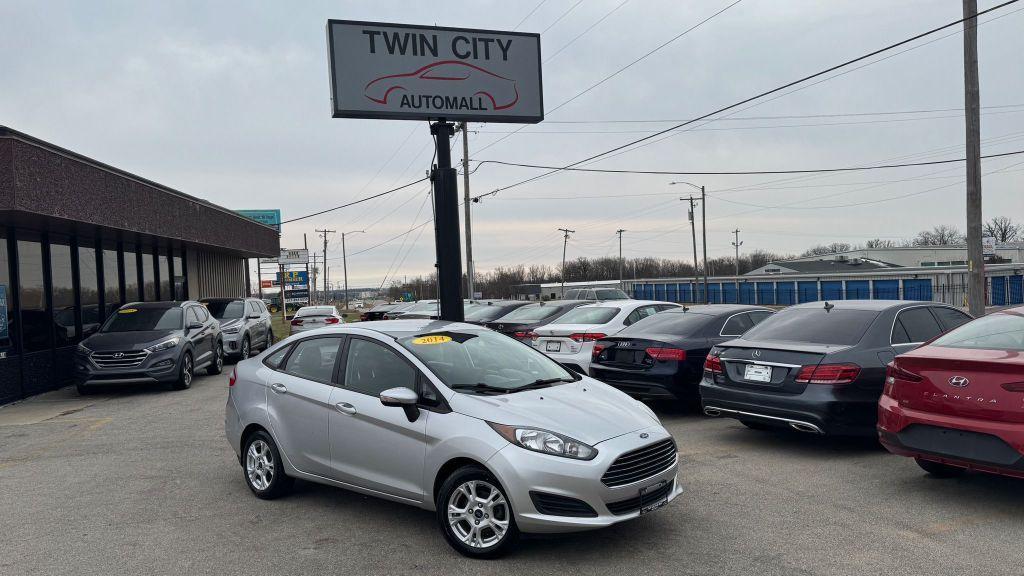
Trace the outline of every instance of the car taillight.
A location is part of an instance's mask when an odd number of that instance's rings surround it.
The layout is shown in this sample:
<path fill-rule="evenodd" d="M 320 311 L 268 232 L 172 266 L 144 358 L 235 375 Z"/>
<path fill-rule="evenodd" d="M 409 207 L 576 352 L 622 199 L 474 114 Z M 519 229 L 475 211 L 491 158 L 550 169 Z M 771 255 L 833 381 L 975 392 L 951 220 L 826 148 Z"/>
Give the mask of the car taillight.
<path fill-rule="evenodd" d="M 836 364 L 808 365 L 802 367 L 796 377 L 796 382 L 801 383 L 831 385 L 839 385 L 851 383 L 856 379 L 860 371 L 860 366 L 850 363 L 845 364 Z"/>
<path fill-rule="evenodd" d="M 530 331 L 517 331 L 513 334 L 515 338 L 524 339 L 529 339 L 534 340 L 538 339 L 538 335 L 534 332 Z"/>
<path fill-rule="evenodd" d="M 229 377 L 229 387 L 233 387 L 235 385 L 237 376 L 236 372 L 237 368 L 233 368 Z"/>
<path fill-rule="evenodd" d="M 292 326 L 301 326 L 303 322 L 301 319 L 292 319 L 290 323 L 291 323 Z"/>
<path fill-rule="evenodd" d="M 339 323 L 339 319 L 334 317 L 328 317 L 324 320 L 326 324 L 335 324 Z"/>
<path fill-rule="evenodd" d="M 708 355 L 705 361 L 704 367 L 705 371 L 709 371 L 713 374 L 719 374 L 723 373 L 723 367 L 721 359 L 718 356 Z"/>
<path fill-rule="evenodd" d="M 360 321 L 367 321 L 368 317 L 368 314 L 364 313 L 363 313 L 361 314 L 360 315 Z"/>
<path fill-rule="evenodd" d="M 601 353 L 606 347 L 605 345 L 595 344 L 592 351 L 592 361 L 596 361 L 599 357 Z"/>
<path fill-rule="evenodd" d="M 573 341 L 578 342 L 587 342 L 599 340 L 604 338 L 608 335 L 601 333 L 574 333 L 569 336 Z"/>
<path fill-rule="evenodd" d="M 682 349 L 657 347 L 652 347 L 645 350 L 648 355 L 655 360 L 660 361 L 685 361 L 686 357 L 686 351 Z"/>
<path fill-rule="evenodd" d="M 1017 382 L 1015 383 L 1005 383 L 1000 386 L 1005 390 L 1011 392 L 1024 392 L 1024 382 Z"/>

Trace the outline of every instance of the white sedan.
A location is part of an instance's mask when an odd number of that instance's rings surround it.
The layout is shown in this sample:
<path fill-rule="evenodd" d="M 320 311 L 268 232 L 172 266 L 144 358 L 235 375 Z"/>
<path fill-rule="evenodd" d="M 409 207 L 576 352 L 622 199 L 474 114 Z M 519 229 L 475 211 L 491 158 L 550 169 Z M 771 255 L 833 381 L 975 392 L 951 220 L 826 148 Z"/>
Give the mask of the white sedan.
<path fill-rule="evenodd" d="M 678 304 L 660 301 L 630 300 L 613 300 L 576 307 L 548 324 L 534 329 L 531 342 L 533 347 L 566 366 L 587 375 L 590 366 L 594 342 L 614 334 L 641 319 L 667 309 L 679 307 Z"/>

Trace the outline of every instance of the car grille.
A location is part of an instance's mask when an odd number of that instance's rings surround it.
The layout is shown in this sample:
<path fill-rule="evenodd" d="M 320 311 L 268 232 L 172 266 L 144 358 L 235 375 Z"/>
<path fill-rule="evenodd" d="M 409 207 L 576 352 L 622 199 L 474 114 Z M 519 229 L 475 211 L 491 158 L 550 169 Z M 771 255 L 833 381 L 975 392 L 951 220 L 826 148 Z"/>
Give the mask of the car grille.
<path fill-rule="evenodd" d="M 590 505 L 578 499 L 547 493 L 530 491 L 530 495 L 535 507 L 540 514 L 568 517 L 596 517 L 597 513 Z"/>
<path fill-rule="evenodd" d="M 149 353 L 145 351 L 130 351 L 126 352 L 94 352 L 91 356 L 92 361 L 100 368 L 129 368 L 139 366 L 145 359 Z"/>
<path fill-rule="evenodd" d="M 666 485 L 641 496 L 641 495 L 628 499 L 606 504 L 610 512 L 615 515 L 623 515 L 640 510 L 641 506 L 645 503 L 649 503 L 656 502 L 670 494 L 674 486 L 674 481 L 673 481 L 665 484 Z"/>
<path fill-rule="evenodd" d="M 673 439 L 669 438 L 664 440 L 624 454 L 617 459 L 608 469 L 602 477 L 602 481 L 606 486 L 615 487 L 624 485 L 639 481 L 667 470 L 676 462 L 676 448 Z"/>

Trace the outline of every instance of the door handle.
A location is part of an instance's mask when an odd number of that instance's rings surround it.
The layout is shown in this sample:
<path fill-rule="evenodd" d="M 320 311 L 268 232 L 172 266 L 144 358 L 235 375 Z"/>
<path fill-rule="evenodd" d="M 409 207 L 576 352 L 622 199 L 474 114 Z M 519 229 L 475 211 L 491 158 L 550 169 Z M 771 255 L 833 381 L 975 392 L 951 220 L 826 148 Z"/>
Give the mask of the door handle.
<path fill-rule="evenodd" d="M 336 403 L 335 406 L 338 411 L 345 414 L 354 415 L 358 412 L 352 404 L 342 402 L 340 403 Z"/>
<path fill-rule="evenodd" d="M 284 385 L 279 383 L 275 383 L 271 385 L 271 389 L 275 392 L 278 393 L 286 393 L 288 388 Z"/>

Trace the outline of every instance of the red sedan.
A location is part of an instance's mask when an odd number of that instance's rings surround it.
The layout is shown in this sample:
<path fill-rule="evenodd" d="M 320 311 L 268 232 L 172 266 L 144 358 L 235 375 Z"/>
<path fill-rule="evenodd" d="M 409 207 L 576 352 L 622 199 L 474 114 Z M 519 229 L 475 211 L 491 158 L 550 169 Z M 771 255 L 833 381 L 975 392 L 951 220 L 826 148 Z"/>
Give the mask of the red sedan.
<path fill-rule="evenodd" d="M 881 443 L 892 453 L 913 457 L 922 468 L 933 475 L 943 477 L 955 476 L 969 469 L 1015 477 L 1024 478 L 1024 307 L 989 314 L 967 323 L 910 352 L 898 356 L 888 367 L 885 389 L 879 404 L 878 430 Z"/>

